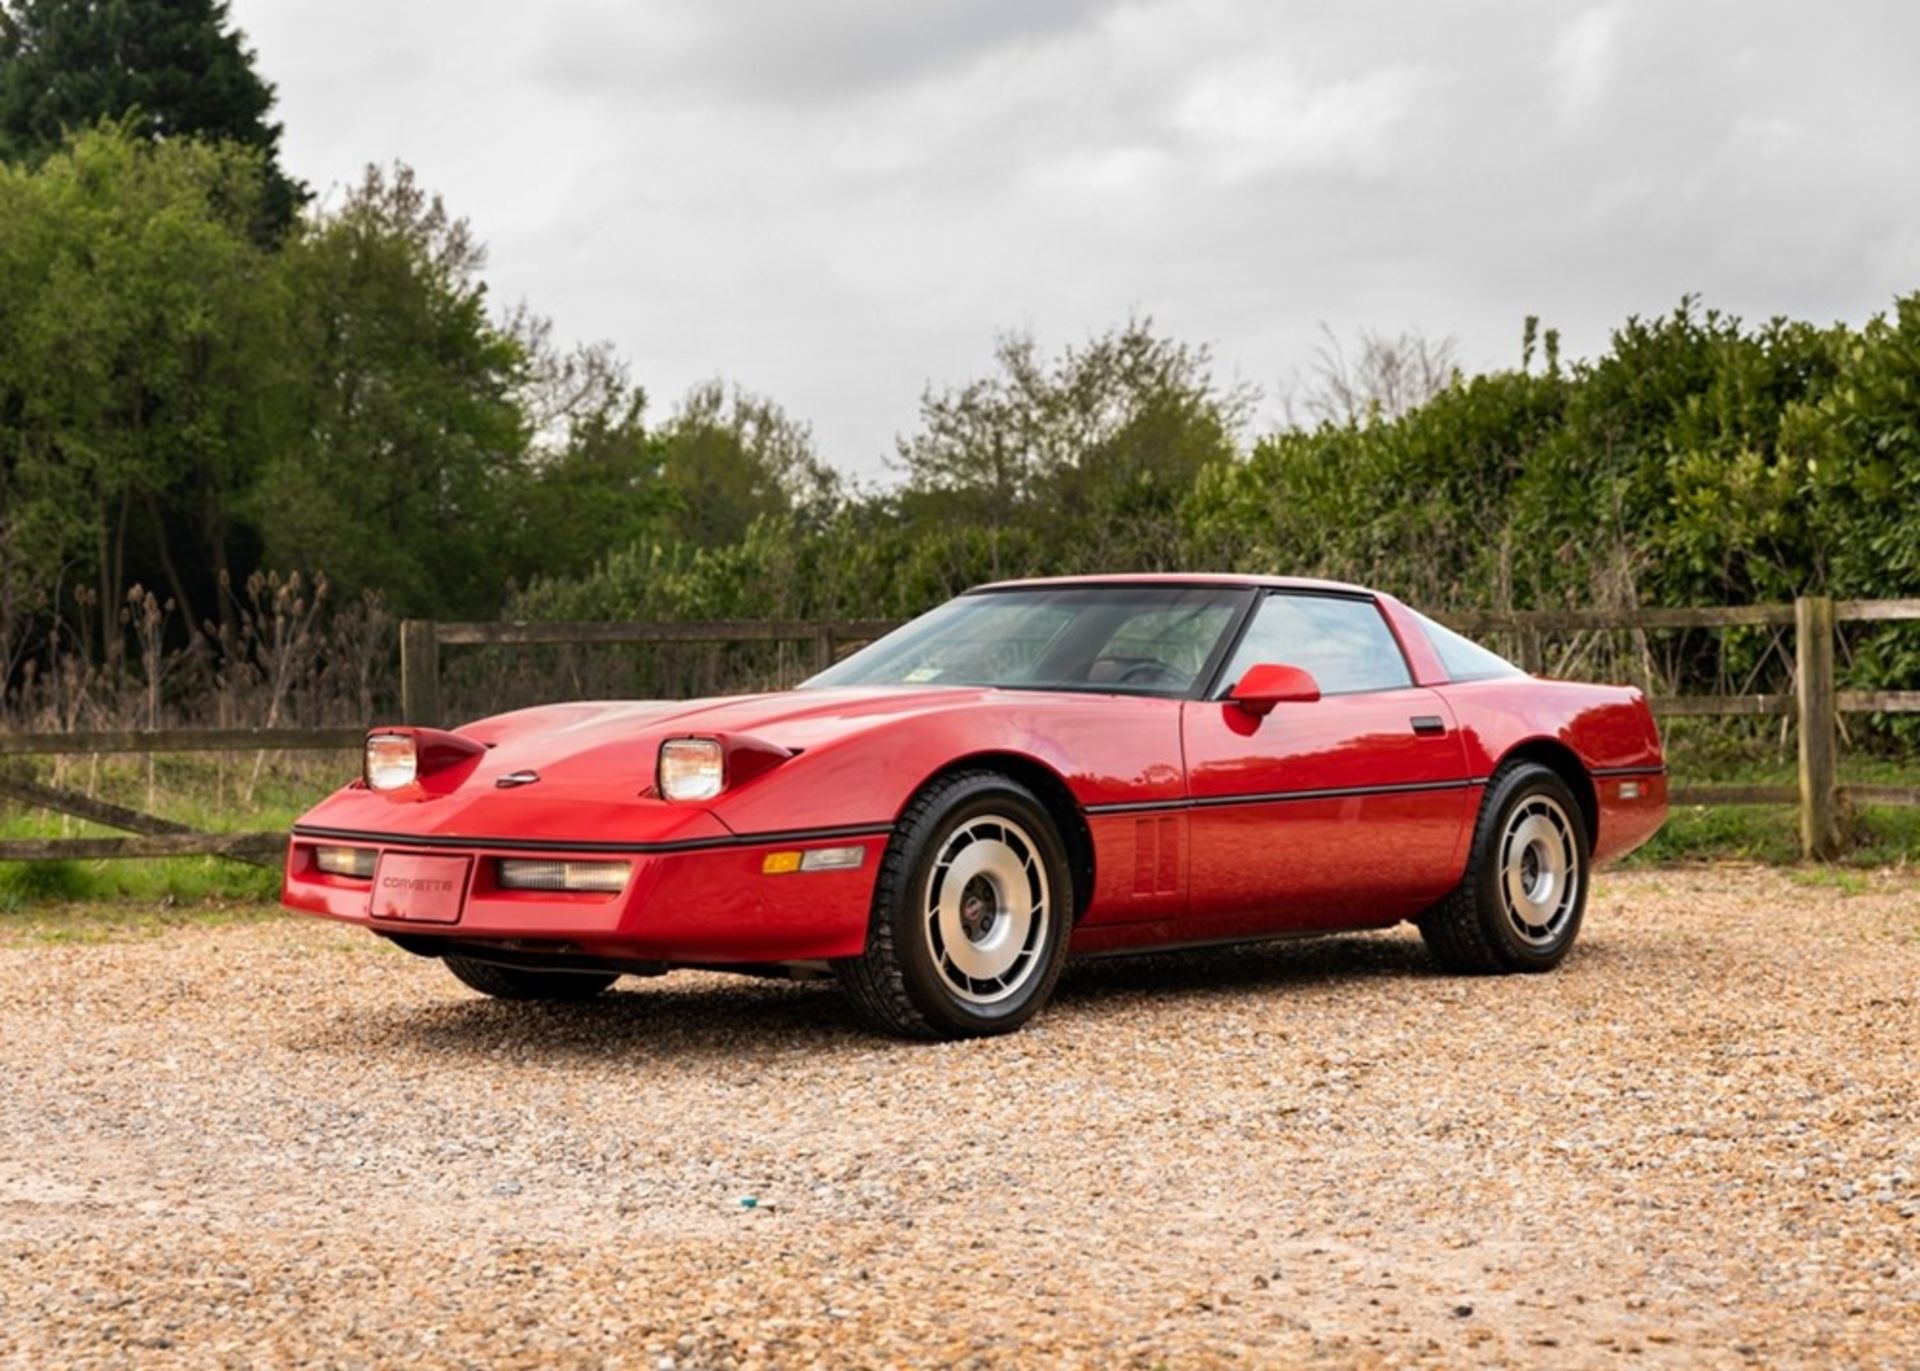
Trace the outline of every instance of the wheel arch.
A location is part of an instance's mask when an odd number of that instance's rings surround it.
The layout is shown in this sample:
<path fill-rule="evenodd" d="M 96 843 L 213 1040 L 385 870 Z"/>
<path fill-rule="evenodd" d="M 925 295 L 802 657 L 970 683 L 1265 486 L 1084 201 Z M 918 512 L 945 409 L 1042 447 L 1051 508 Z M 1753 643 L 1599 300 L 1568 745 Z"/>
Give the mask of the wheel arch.
<path fill-rule="evenodd" d="M 1096 857 L 1091 831 L 1085 816 L 1066 781 L 1052 767 L 1030 756 L 1006 751 L 982 751 L 952 759 L 918 783 L 899 808 L 902 815 L 915 798 L 931 786 L 952 775 L 972 771 L 990 771 L 1002 774 L 1031 791 L 1048 813 L 1066 847 L 1071 870 L 1074 899 L 1073 917 L 1077 922 L 1090 904 L 1093 889 Z"/>
<path fill-rule="evenodd" d="M 1598 843 L 1600 812 L 1598 794 L 1591 776 L 1576 752 L 1558 739 L 1538 737 L 1516 744 L 1500 757 L 1498 765 L 1503 767 L 1515 761 L 1530 761 L 1544 766 L 1556 773 L 1565 782 L 1580 806 L 1590 848 Z"/>

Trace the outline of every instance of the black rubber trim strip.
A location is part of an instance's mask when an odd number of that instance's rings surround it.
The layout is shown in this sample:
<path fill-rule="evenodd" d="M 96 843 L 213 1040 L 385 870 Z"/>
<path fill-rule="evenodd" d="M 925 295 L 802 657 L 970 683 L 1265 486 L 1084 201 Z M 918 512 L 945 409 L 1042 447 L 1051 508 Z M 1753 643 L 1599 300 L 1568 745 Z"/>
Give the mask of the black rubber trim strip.
<path fill-rule="evenodd" d="M 1627 777 L 1649 775 L 1665 775 L 1669 769 L 1663 764 L 1651 765 L 1592 769 L 1589 774 L 1594 778 Z"/>
<path fill-rule="evenodd" d="M 1211 808 L 1268 803 L 1308 801 L 1473 788 L 1486 785 L 1488 777 L 1475 777 L 1440 781 L 1401 783 L 1367 786 L 1238 794 L 1234 795 L 1085 806 L 1084 813 L 1096 815 L 1178 809 Z"/>
<path fill-rule="evenodd" d="M 867 837 L 891 833 L 893 825 L 882 823 L 668 841 L 594 842 L 475 836 L 417 835 L 338 829 L 298 824 L 293 828 L 294 837 L 405 848 L 451 848 L 463 850 L 636 854 L 671 853 L 784 843 L 803 843 L 839 838 Z"/>

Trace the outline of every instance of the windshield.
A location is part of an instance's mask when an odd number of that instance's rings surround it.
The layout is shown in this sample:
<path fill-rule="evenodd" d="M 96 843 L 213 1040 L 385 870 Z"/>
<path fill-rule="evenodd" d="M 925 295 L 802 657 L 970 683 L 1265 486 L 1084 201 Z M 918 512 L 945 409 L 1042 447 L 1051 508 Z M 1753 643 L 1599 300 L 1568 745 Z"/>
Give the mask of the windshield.
<path fill-rule="evenodd" d="M 927 685 L 1080 690 L 1179 697 L 1193 689 L 1248 594 L 1238 588 L 1115 585 L 1039 588 L 975 593 L 950 601 L 872 644 L 803 684 L 807 687 Z"/>

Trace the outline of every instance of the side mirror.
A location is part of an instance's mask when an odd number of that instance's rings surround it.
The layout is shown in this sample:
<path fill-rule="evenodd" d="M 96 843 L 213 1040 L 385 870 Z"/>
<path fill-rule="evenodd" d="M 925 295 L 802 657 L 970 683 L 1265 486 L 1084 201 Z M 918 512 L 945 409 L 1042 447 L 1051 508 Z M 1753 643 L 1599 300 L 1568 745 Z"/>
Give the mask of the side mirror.
<path fill-rule="evenodd" d="M 1283 664 L 1257 664 L 1250 668 L 1229 693 L 1229 699 L 1255 717 L 1267 715 L 1279 703 L 1310 703 L 1320 700 L 1321 692 L 1315 678 L 1303 669 Z"/>

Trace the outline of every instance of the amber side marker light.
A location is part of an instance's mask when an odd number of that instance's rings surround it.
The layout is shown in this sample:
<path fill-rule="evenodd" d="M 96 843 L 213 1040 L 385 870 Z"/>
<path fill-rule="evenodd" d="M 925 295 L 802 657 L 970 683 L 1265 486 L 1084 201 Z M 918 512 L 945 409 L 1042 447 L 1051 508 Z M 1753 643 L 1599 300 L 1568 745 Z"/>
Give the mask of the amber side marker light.
<path fill-rule="evenodd" d="M 863 865 L 866 848 L 859 846 L 769 852 L 763 859 L 762 874 L 772 875 L 835 870 L 853 870 Z"/>

